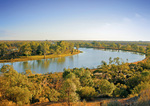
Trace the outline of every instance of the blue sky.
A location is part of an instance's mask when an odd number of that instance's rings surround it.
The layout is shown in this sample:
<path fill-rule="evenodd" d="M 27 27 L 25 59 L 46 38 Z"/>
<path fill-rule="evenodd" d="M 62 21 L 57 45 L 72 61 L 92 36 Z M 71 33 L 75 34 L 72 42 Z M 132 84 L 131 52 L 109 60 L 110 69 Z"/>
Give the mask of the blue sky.
<path fill-rule="evenodd" d="M 139 41 L 139 40 L 146 41 L 150 41 L 150 0 L 0 0 L 0 40 L 108 40 Z"/>

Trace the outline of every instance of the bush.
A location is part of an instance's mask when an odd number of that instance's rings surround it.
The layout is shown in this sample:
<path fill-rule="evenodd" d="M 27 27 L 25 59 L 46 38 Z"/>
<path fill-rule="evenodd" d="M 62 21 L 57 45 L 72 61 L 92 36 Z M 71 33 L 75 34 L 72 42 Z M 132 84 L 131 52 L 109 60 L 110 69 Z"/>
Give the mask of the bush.
<path fill-rule="evenodd" d="M 116 88 L 114 84 L 109 82 L 108 80 L 102 79 L 104 80 L 99 80 L 95 83 L 95 87 L 96 89 L 100 94 L 101 95 L 109 95 L 110 96 L 113 92 L 115 88 Z"/>
<path fill-rule="evenodd" d="M 31 92 L 26 88 L 22 88 L 15 86 L 16 87 L 12 87 L 7 90 L 6 91 L 6 97 L 7 99 L 12 101 L 20 105 L 25 104 L 26 104 L 30 103 L 30 99 L 32 98 Z"/>
<path fill-rule="evenodd" d="M 87 87 L 82 87 L 80 91 L 79 90 L 79 94 L 82 99 L 86 99 L 90 100 L 91 99 L 97 95 L 97 93 L 96 93 L 94 88 L 86 86 Z"/>

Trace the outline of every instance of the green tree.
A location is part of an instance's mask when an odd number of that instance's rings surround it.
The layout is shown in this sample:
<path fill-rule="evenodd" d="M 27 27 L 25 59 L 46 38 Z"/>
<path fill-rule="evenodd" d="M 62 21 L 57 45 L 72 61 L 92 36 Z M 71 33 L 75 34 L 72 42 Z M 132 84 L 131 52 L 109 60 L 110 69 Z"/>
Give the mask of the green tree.
<path fill-rule="evenodd" d="M 74 43 L 70 43 L 69 45 L 69 49 L 71 53 L 73 53 L 74 47 Z"/>
<path fill-rule="evenodd" d="M 113 92 L 113 96 L 118 97 L 127 97 L 128 94 L 127 87 L 126 85 L 118 83 L 116 86 L 115 90 Z"/>
<path fill-rule="evenodd" d="M 48 52 L 49 54 L 49 44 L 48 46 L 47 42 L 44 42 L 42 45 L 42 49 L 44 56 L 45 59 Z"/>
<path fill-rule="evenodd" d="M 150 56 L 150 46 L 149 44 L 146 48 L 146 55 L 149 56 Z"/>
<path fill-rule="evenodd" d="M 97 96 L 97 94 L 94 88 L 92 87 L 84 86 L 86 87 L 82 87 L 79 92 L 80 97 L 83 99 L 91 100 L 93 97 Z"/>
<path fill-rule="evenodd" d="M 119 42 L 117 45 L 118 50 L 119 49 L 121 48 L 121 44 Z"/>
<path fill-rule="evenodd" d="M 113 92 L 115 88 L 115 85 L 114 84 L 109 82 L 108 80 L 104 79 L 100 80 L 98 80 L 96 81 L 94 87 L 95 85 L 95 89 L 99 92 L 100 95 L 111 95 Z"/>
<path fill-rule="evenodd" d="M 54 89 L 52 87 L 52 89 L 47 86 L 45 87 L 44 88 L 44 92 L 43 92 L 45 97 L 48 98 L 49 102 L 57 102 L 59 99 L 60 93 Z"/>
<path fill-rule="evenodd" d="M 1 56 L 5 56 L 7 53 L 8 46 L 4 43 L 0 45 L 0 52 L 1 54 L 0 53 Z"/>
<path fill-rule="evenodd" d="M 139 52 L 144 53 L 145 51 L 144 47 L 140 46 L 139 48 Z"/>
<path fill-rule="evenodd" d="M 32 53 L 34 55 L 38 54 L 37 53 L 37 51 L 39 44 L 39 43 L 32 41 L 30 45 L 31 45 Z"/>
<path fill-rule="evenodd" d="M 15 86 L 15 87 L 8 88 L 6 91 L 6 95 L 5 93 L 7 99 L 9 100 L 13 100 L 11 101 L 15 102 L 20 105 L 27 104 L 31 103 L 30 102 L 31 97 L 32 99 L 32 94 L 31 93 L 27 88 L 23 88 Z"/>
<path fill-rule="evenodd" d="M 40 43 L 37 48 L 36 54 L 37 52 L 38 55 L 42 55 L 43 51 L 42 49 L 42 45 Z"/>
<path fill-rule="evenodd" d="M 76 45 L 76 49 L 78 52 L 79 47 L 79 43 L 77 43 Z"/>
<path fill-rule="evenodd" d="M 21 45 L 21 49 L 20 52 L 24 54 L 23 55 L 27 56 L 31 55 L 32 51 L 31 47 L 29 43 L 24 44 L 22 47 Z"/>
<path fill-rule="evenodd" d="M 66 80 L 65 80 L 63 84 L 60 93 L 61 91 L 61 98 L 65 101 L 67 101 L 68 105 L 69 106 L 70 106 L 70 102 L 78 101 L 79 99 L 79 97 L 76 92 L 77 89 L 76 86 L 72 80 L 68 79 Z"/>

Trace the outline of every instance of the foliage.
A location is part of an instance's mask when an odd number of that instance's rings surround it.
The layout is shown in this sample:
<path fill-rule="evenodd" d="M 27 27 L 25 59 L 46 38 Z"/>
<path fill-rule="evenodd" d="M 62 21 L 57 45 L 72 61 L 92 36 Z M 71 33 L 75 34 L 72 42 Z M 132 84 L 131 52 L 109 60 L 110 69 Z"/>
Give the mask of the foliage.
<path fill-rule="evenodd" d="M 115 88 L 115 85 L 114 84 L 109 82 L 108 80 L 104 79 L 100 80 L 97 80 L 95 83 L 95 89 L 100 93 L 98 94 L 105 95 L 111 95 L 113 92 Z"/>
<path fill-rule="evenodd" d="M 118 83 L 116 86 L 115 91 L 114 89 L 113 96 L 116 97 L 127 97 L 128 94 L 127 87 L 126 85 Z"/>
<path fill-rule="evenodd" d="M 60 93 L 61 91 L 61 95 L 60 95 L 62 100 L 65 101 L 67 101 L 68 105 L 70 105 L 70 102 L 74 102 L 79 100 L 79 97 L 77 93 L 76 92 L 77 89 L 76 86 L 72 80 L 68 79 L 66 80 L 65 80 L 63 84 Z"/>
<path fill-rule="evenodd" d="M 27 88 L 23 88 L 15 86 L 15 87 L 8 88 L 6 91 L 6 95 L 5 93 L 7 99 L 9 100 L 13 100 L 11 101 L 15 102 L 20 105 L 25 104 L 31 103 L 30 102 L 30 100 L 32 96 L 31 93 Z"/>
<path fill-rule="evenodd" d="M 97 94 L 94 88 L 92 87 L 84 86 L 86 87 L 82 87 L 79 92 L 80 97 L 83 99 L 91 100 L 92 98 L 97 96 Z"/>
<path fill-rule="evenodd" d="M 149 103 L 149 92 L 150 82 L 149 83 L 150 75 L 150 59 L 148 58 L 150 54 L 150 47 L 147 42 L 131 42 L 115 41 L 111 42 L 103 41 L 12 41 L 8 42 L 2 41 L 4 42 L 0 42 L 0 59 L 8 59 L 15 58 L 21 56 L 48 55 L 50 54 L 59 55 L 63 53 L 73 53 L 74 51 L 78 51 L 79 47 L 91 47 L 104 49 L 108 49 L 125 50 L 138 52 L 142 53 L 146 53 L 148 59 L 144 62 L 140 62 L 136 64 L 132 63 L 127 63 L 121 62 L 118 57 L 113 59 L 110 56 L 108 65 L 105 61 L 102 61 L 102 65 L 99 65 L 97 69 L 73 68 L 75 69 L 64 69 L 63 73 L 36 74 L 32 74 L 31 70 L 27 70 L 21 74 L 14 70 L 12 66 L 8 65 L 4 65 L 1 69 L 0 80 L 0 98 L 2 101 L 6 100 L 15 102 L 19 105 L 29 104 L 41 101 L 41 98 L 47 99 L 51 102 L 60 102 L 66 101 L 70 106 L 70 102 L 75 102 L 81 99 L 92 100 L 96 97 L 101 96 L 126 97 L 131 94 L 139 94 L 139 98 L 137 104 L 137 105 L 141 105 Z M 113 102 L 110 102 L 106 105 L 121 105 L 117 100 Z M 74 49 L 74 45 L 75 46 L 77 50 Z"/>
<path fill-rule="evenodd" d="M 53 88 L 51 89 L 48 87 L 44 87 L 44 95 L 47 99 L 48 97 L 49 102 L 57 102 L 59 99 L 60 93 L 54 89 Z"/>

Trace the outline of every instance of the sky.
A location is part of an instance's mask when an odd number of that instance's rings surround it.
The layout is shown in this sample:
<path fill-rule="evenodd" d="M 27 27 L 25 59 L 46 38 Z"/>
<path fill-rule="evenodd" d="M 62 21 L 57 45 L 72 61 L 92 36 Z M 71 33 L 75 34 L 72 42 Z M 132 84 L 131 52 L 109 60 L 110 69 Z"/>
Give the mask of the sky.
<path fill-rule="evenodd" d="M 150 0 L 0 0 L 0 40 L 98 40 L 133 41 L 150 41 Z"/>

